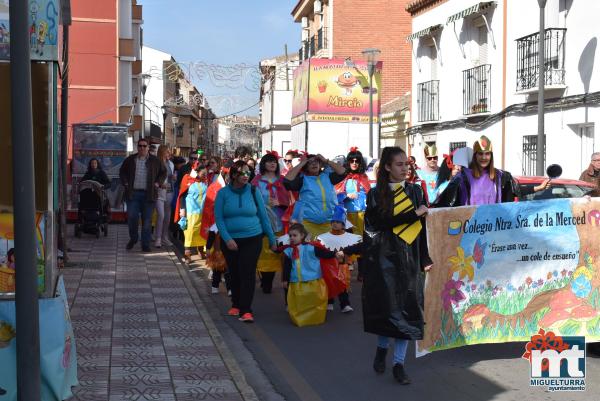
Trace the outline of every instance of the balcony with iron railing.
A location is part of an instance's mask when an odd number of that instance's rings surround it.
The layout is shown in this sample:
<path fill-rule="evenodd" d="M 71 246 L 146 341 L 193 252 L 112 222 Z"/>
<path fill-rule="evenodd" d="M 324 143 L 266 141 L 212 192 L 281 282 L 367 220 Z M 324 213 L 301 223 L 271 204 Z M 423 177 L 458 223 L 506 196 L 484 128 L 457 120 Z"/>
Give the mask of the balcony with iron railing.
<path fill-rule="evenodd" d="M 491 107 L 490 103 L 491 97 L 491 65 L 485 64 L 469 69 L 463 71 L 463 115 L 469 115 L 489 112 Z"/>
<path fill-rule="evenodd" d="M 433 80 L 417 84 L 417 91 L 418 122 L 439 121 L 439 80 Z"/>
<path fill-rule="evenodd" d="M 565 41 L 566 29 L 562 28 L 549 28 L 545 30 L 544 37 L 545 50 L 544 53 L 544 66 L 545 72 L 544 83 L 546 88 L 565 88 Z M 539 52 L 539 33 L 535 33 L 516 40 L 517 44 L 517 77 L 516 88 L 517 92 L 534 92 L 538 90 L 539 70 L 538 56 Z"/>

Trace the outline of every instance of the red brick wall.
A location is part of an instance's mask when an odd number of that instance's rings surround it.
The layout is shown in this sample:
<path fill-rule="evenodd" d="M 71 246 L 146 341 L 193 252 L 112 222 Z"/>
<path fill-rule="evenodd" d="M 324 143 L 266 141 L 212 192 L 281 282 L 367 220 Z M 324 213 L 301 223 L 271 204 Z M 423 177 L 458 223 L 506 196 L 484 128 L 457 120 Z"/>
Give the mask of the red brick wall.
<path fill-rule="evenodd" d="M 344 58 L 349 56 L 355 59 L 363 59 L 361 52 L 364 48 L 375 47 L 382 51 L 380 58 L 383 62 L 382 104 L 403 95 L 411 89 L 411 60 L 412 54 L 410 43 L 406 43 L 406 38 L 412 31 L 410 14 L 404 10 L 410 0 L 333 0 L 333 56 Z"/>

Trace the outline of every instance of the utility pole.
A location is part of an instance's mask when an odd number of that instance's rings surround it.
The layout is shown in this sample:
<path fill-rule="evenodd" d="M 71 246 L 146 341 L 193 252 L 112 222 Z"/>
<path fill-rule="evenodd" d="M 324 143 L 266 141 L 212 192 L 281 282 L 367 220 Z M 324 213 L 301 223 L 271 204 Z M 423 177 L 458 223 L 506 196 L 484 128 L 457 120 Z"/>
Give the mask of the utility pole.
<path fill-rule="evenodd" d="M 41 396 L 40 352 L 39 331 L 39 306 L 38 302 L 36 241 L 34 164 L 32 155 L 34 154 L 33 139 L 32 93 L 29 30 L 29 0 L 10 1 L 9 12 L 11 39 L 10 62 L 11 90 L 11 112 L 13 188 L 14 222 L 14 239 L 16 274 L 15 291 L 16 337 L 17 399 L 21 401 L 39 401 Z"/>
<path fill-rule="evenodd" d="M 545 92 L 545 8 L 547 0 L 538 0 L 539 6 L 539 34 L 538 57 L 538 65 L 539 69 L 538 74 L 538 128 L 536 150 L 536 176 L 545 176 L 544 168 L 545 160 L 545 129 L 544 106 L 545 102 L 544 98 Z"/>
<path fill-rule="evenodd" d="M 67 173 L 68 155 L 68 110 L 69 76 L 69 30 L 71 22 L 70 5 L 61 7 L 61 17 L 63 28 L 63 59 L 61 79 L 61 129 L 60 164 L 61 168 L 60 181 L 61 200 L 60 225 L 61 242 L 63 255 L 63 262 L 65 266 L 68 261 L 68 252 L 67 229 L 66 215 L 68 207 L 67 203 L 68 195 L 67 187 L 68 183 Z"/>

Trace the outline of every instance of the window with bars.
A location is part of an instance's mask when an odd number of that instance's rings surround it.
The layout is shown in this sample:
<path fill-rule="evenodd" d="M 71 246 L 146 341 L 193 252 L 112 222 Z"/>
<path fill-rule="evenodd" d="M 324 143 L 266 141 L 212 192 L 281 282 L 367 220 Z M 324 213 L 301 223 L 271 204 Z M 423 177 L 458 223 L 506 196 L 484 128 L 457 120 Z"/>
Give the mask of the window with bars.
<path fill-rule="evenodd" d="M 523 142 L 522 171 L 523 176 L 531 176 L 536 175 L 537 145 L 537 135 L 527 135 L 523 137 Z M 546 160 L 544 160 L 544 169 L 546 164 Z M 545 148 L 544 153 L 545 155 Z"/>
<path fill-rule="evenodd" d="M 449 147 L 449 149 L 450 153 L 457 149 L 462 148 L 467 146 L 467 143 L 465 142 L 450 142 Z"/>

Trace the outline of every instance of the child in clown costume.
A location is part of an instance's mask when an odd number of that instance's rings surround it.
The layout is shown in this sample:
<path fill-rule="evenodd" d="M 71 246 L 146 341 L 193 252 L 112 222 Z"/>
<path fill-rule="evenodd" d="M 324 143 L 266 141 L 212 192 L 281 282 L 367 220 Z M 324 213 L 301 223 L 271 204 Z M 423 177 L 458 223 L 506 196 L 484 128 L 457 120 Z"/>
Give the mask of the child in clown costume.
<path fill-rule="evenodd" d="M 302 224 L 295 223 L 290 226 L 288 233 L 290 245 L 283 247 L 284 260 L 283 277 L 283 284 L 285 288 L 289 315 L 293 323 L 299 327 L 322 324 L 325 320 L 327 308 L 327 288 L 322 276 L 320 258 L 334 258 L 336 253 L 328 250 L 318 244 L 305 242 L 308 232 Z"/>
<path fill-rule="evenodd" d="M 350 271 L 349 266 L 352 262 L 351 257 L 341 252 L 350 253 L 347 251 L 361 242 L 361 236 L 347 232 L 345 229 L 346 215 L 346 211 L 342 205 L 337 205 L 334 212 L 331 222 L 331 231 L 320 235 L 317 239 L 324 247 L 331 251 L 338 252 L 336 258 L 339 268 L 343 271 L 346 282 L 347 290 L 341 293 L 338 297 L 342 313 L 348 313 L 354 311 L 350 303 L 348 291 L 350 284 Z M 333 298 L 328 299 L 328 310 L 333 310 Z"/>
<path fill-rule="evenodd" d="M 206 239 L 201 236 L 201 229 L 202 213 L 206 196 L 207 189 L 206 176 L 206 170 L 196 161 L 191 172 L 183 177 L 181 185 L 175 213 L 175 221 L 181 226 L 184 231 L 184 241 L 185 253 L 183 259 L 184 263 L 191 263 L 191 256 L 194 248 L 204 247 L 206 244 Z"/>

